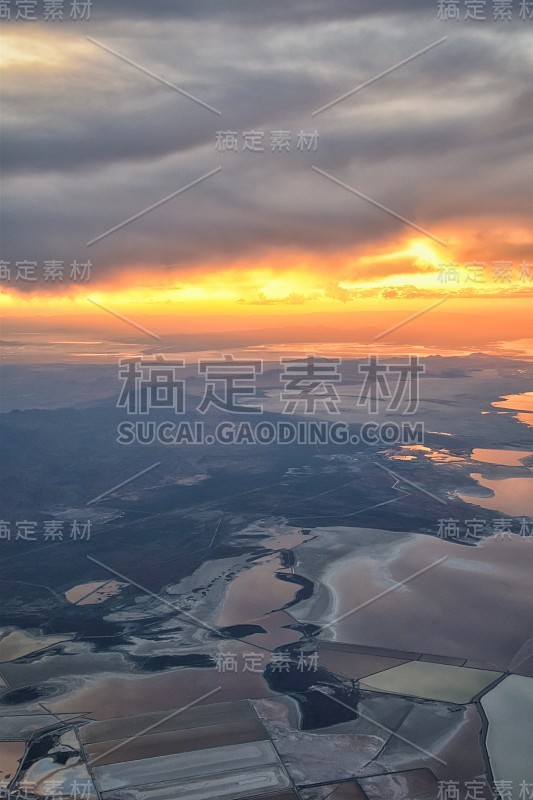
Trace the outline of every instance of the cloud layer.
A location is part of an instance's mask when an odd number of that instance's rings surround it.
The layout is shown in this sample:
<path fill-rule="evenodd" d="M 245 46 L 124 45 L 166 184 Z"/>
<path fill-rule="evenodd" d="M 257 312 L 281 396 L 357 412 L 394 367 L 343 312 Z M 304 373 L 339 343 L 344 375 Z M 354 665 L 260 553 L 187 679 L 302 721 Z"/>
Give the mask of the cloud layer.
<path fill-rule="evenodd" d="M 2 258 L 6 260 L 92 259 L 96 281 L 103 284 L 136 272 L 178 274 L 210 265 L 252 265 L 269 253 L 276 267 L 276 253 L 310 252 L 327 260 L 338 253 L 369 253 L 410 232 L 402 222 L 311 170 L 312 164 L 438 237 L 468 230 L 468 239 L 454 242 L 468 257 L 531 258 L 531 237 L 508 233 L 527 229 L 531 210 L 533 22 L 444 25 L 426 0 L 388 3 L 308 0 L 256 2 L 206 0 L 95 2 L 90 22 L 59 26 L 10 22 L 5 28 L 9 58 L 3 83 L 5 113 L 2 152 L 5 187 Z M 312 112 L 446 35 L 447 41 L 321 114 Z M 218 167 L 220 172 L 87 248 L 88 242 Z M 222 112 L 218 116 L 88 40 L 87 35 Z M 215 147 L 217 131 L 235 131 L 239 142 L 239 152 L 220 152 Z M 264 132 L 264 152 L 243 152 L 243 131 Z M 291 131 L 291 152 L 270 152 L 271 131 Z M 302 152 L 296 148 L 299 131 L 319 133 L 316 152 Z M 17 283 L 17 290 L 35 290 L 36 285 Z"/>

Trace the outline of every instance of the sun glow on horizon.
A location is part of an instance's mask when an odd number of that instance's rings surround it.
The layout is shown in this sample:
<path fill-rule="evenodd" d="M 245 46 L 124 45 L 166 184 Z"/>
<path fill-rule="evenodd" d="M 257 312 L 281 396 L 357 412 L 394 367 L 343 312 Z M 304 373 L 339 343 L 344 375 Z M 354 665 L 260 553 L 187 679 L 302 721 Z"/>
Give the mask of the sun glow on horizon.
<path fill-rule="evenodd" d="M 5 284 L 0 296 L 0 306 L 5 316 L 11 318 L 38 317 L 51 321 L 55 318 L 78 316 L 92 325 L 101 315 L 96 305 L 126 316 L 154 317 L 177 314 L 191 319 L 195 316 L 214 315 L 230 319 L 290 315 L 300 318 L 307 313 L 379 312 L 385 301 L 387 310 L 415 309 L 447 296 L 453 296 L 472 308 L 487 311 L 487 301 L 498 302 L 503 309 L 510 297 L 526 300 L 533 291 L 533 284 L 499 283 L 488 281 L 483 285 L 449 284 L 439 278 L 444 266 L 454 263 L 455 247 L 444 248 L 422 237 L 411 235 L 370 252 L 340 252 L 328 255 L 313 253 L 272 253 L 251 262 L 243 260 L 225 265 L 210 264 L 169 272 L 168 268 L 142 267 L 114 272 L 112 280 L 101 282 L 96 265 L 88 282 L 54 282 L 44 286 L 11 283 Z"/>

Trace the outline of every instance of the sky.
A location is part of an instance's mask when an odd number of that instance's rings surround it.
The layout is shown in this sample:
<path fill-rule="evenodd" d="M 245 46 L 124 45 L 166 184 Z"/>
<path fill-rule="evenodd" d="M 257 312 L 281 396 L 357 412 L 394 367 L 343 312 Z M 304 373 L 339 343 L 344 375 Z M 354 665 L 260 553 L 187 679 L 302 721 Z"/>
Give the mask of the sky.
<path fill-rule="evenodd" d="M 437 0 L 263 0 L 93 0 L 89 19 L 70 19 L 70 0 L 65 0 L 64 20 L 46 20 L 39 1 L 35 20 L 16 19 L 16 0 L 11 0 L 12 18 L 4 21 L 2 39 L 2 274 L 0 300 L 8 339 L 34 330 L 117 335 L 124 323 L 110 311 L 154 328 L 161 334 L 243 331 L 282 328 L 293 341 L 334 329 L 342 340 L 375 335 L 386 326 L 425 312 L 394 336 L 443 348 L 462 342 L 475 348 L 528 339 L 533 282 L 532 169 L 533 87 L 533 5 L 514 0 L 512 20 L 494 20 L 492 0 L 486 2 L 486 20 L 439 20 Z M 91 264 L 84 277 L 70 275 L 72 263 Z"/>

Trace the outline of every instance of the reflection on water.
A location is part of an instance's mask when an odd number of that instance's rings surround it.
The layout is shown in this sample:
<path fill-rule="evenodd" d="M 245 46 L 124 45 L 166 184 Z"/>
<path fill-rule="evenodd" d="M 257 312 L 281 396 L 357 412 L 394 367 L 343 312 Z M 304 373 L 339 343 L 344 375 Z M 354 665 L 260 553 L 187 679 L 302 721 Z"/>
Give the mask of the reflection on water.
<path fill-rule="evenodd" d="M 409 461 L 414 460 L 419 456 L 425 457 L 434 462 L 439 463 L 460 462 L 464 460 L 461 457 L 451 454 L 448 449 L 433 450 L 431 447 L 423 445 L 404 445 L 399 448 L 400 452 L 394 451 L 389 451 L 393 454 L 389 456 L 391 460 L 400 461 Z"/>
<path fill-rule="evenodd" d="M 119 594 L 120 590 L 128 584 L 113 580 L 106 581 L 92 582 L 79 585 L 65 592 L 65 596 L 68 601 L 77 605 L 90 605 L 102 603 L 111 597 Z"/>
<path fill-rule="evenodd" d="M 471 477 L 482 487 L 489 489 L 493 492 L 493 496 L 483 496 L 463 494 L 457 494 L 464 502 L 471 503 L 486 509 L 500 511 L 514 517 L 519 516 L 533 516 L 533 476 L 524 478 L 510 478 L 495 480 L 490 480 L 477 473 L 472 473 Z"/>
<path fill-rule="evenodd" d="M 266 632 L 247 636 L 247 641 L 258 646 L 271 648 L 283 646 L 298 640 L 300 636 L 297 631 L 288 629 L 294 620 L 282 609 L 294 600 L 302 585 L 293 572 L 296 561 L 293 550 L 308 539 L 301 530 L 282 525 L 273 525 L 263 530 L 262 544 L 276 552 L 244 569 L 233 578 L 227 590 L 220 610 L 216 619 L 216 626 L 223 627 L 253 623 L 260 626 Z"/>
<path fill-rule="evenodd" d="M 259 619 L 272 610 L 281 608 L 293 598 L 298 586 L 279 580 L 275 574 L 280 571 L 280 564 L 278 556 L 276 555 L 241 572 L 230 584 L 221 612 L 217 621 L 217 625 L 222 627 L 249 622 Z"/>
<path fill-rule="evenodd" d="M 479 462 L 506 466 L 523 466 L 522 459 L 533 455 L 533 451 L 529 450 L 486 449 L 480 448 L 474 448 L 471 455 L 472 459 Z"/>
<path fill-rule="evenodd" d="M 82 337 L 54 335 L 50 332 L 23 331 L 12 325 L 9 332 L 11 339 L 3 346 L 2 357 L 4 363 L 95 364 L 115 362 L 117 358 L 137 358 L 147 351 L 146 341 L 142 337 L 136 342 L 127 338 L 123 341 L 112 338 L 86 339 Z M 258 357 L 266 361 L 279 362 L 279 357 L 304 358 L 311 352 L 327 357 L 341 357 L 347 359 L 365 358 L 369 355 L 367 343 L 347 342 L 290 342 L 284 343 L 269 343 L 232 347 L 233 353 L 237 358 Z M 422 357 L 435 356 L 435 348 L 422 343 L 407 345 L 385 342 L 373 343 L 374 351 L 380 356 L 392 358 L 407 358 L 415 352 Z M 518 354 L 523 358 L 523 349 L 510 353 L 504 341 L 485 348 L 487 354 L 513 356 Z M 469 357 L 472 349 L 441 345 L 441 354 L 447 357 Z M 199 358 L 219 358 L 221 350 L 193 350 L 187 353 L 191 363 Z M 184 351 L 172 352 L 170 348 L 165 348 L 165 353 L 170 360 L 183 356 Z M 173 335 L 173 330 L 163 335 Z"/>
<path fill-rule="evenodd" d="M 533 392 L 527 392 L 523 393 L 505 396 L 499 400 L 492 403 L 493 406 L 505 409 L 509 411 L 515 411 L 522 412 L 514 415 L 515 419 L 524 424 L 529 426 L 533 426 Z"/>

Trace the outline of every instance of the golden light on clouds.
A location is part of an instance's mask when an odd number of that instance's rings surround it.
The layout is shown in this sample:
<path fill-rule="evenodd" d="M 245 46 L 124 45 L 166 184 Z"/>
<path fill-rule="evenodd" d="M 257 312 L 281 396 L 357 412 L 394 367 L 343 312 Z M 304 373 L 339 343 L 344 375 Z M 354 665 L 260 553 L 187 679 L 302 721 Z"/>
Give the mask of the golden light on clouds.
<path fill-rule="evenodd" d="M 95 243 L 86 253 L 93 263 L 90 281 L 54 280 L 40 274 L 35 284 L 11 279 L 0 282 L 0 305 L 11 323 L 33 317 L 51 327 L 68 317 L 89 326 L 102 323 L 102 314 L 89 299 L 123 314 L 150 318 L 156 323 L 168 315 L 195 318 L 224 317 L 227 325 L 254 325 L 281 315 L 301 326 L 306 315 L 325 313 L 346 321 L 366 315 L 409 313 L 447 296 L 487 318 L 501 312 L 513 323 L 513 302 L 520 314 L 533 293 L 533 270 L 521 280 L 518 264 L 533 261 L 533 237 L 529 216 L 530 183 L 517 138 L 530 128 L 531 105 L 524 65 L 530 57 L 521 35 L 513 42 L 513 93 L 503 87 L 499 60 L 509 51 L 497 33 L 484 61 L 485 75 L 470 74 L 457 82 L 458 51 L 471 45 L 459 39 L 447 66 L 446 47 L 419 64 L 384 80 L 320 118 L 319 153 L 269 153 L 268 134 L 281 125 L 295 136 L 324 98 L 340 95 L 347 79 L 344 49 L 328 52 L 324 45 L 298 26 L 289 36 L 271 26 L 268 38 L 251 24 L 243 37 L 232 21 L 226 32 L 232 45 L 218 40 L 224 21 L 201 16 L 109 13 L 78 26 L 16 20 L 12 1 L 12 24 L 4 25 L 0 55 L 9 100 L 18 97 L 7 112 L 4 139 L 5 180 L 11 196 L 2 256 L 15 268 L 15 259 L 64 259 L 75 253 L 83 262 L 87 240 Z M 247 128 L 264 129 L 266 153 L 224 156 L 215 147 L 217 129 L 236 128 L 239 140 Z M 310 167 L 337 156 L 339 180 L 364 189 L 383 206 L 369 204 L 316 181 Z M 220 165 L 220 176 L 160 209 L 157 200 L 188 181 Z M 386 49 L 371 48 L 358 68 L 370 77 L 391 63 Z M 484 281 L 465 280 L 466 263 L 487 263 Z M 223 121 L 190 101 L 197 94 L 222 110 Z M 492 264 L 509 261 L 514 265 L 511 277 L 495 279 Z M 365 46 L 366 35 L 356 20 L 350 36 Z M 307 95 L 299 81 L 308 73 L 318 85 Z M 442 270 L 459 264 L 460 280 L 449 280 Z M 168 80 L 192 96 L 169 91 Z M 236 95 L 245 99 L 243 117 Z M 91 238 L 106 229 L 114 235 Z M 434 319 L 449 313 L 447 303 Z"/>
<path fill-rule="evenodd" d="M 241 262 L 229 265 L 206 265 L 187 270 L 163 271 L 149 267 L 114 273 L 111 281 L 103 282 L 95 263 L 89 282 L 56 282 L 47 286 L 47 291 L 19 291 L 29 287 L 14 283 L 4 287 L 0 300 L 4 313 L 12 318 L 33 315 L 50 318 L 74 314 L 86 319 L 97 318 L 99 314 L 89 299 L 123 314 L 155 317 L 175 313 L 192 318 L 196 315 L 224 315 L 232 319 L 292 314 L 297 318 L 310 313 L 338 313 L 377 310 L 385 302 L 392 308 L 402 309 L 450 295 L 486 313 L 488 301 L 500 301 L 503 307 L 512 295 L 524 299 L 533 292 L 533 281 L 524 282 L 515 268 L 511 281 L 497 282 L 488 268 L 483 283 L 466 282 L 464 270 L 460 281 L 451 284 L 442 278 L 446 265 L 458 263 L 452 252 L 421 237 L 409 237 L 373 254 L 337 253 L 328 258 L 314 253 L 272 254 L 254 263 Z"/>
<path fill-rule="evenodd" d="M 40 27 L 38 37 L 31 30 L 23 31 L 19 27 L 15 30 L 8 30 L 5 25 L 0 35 L 0 70 L 15 70 L 37 72 L 44 69 L 49 70 L 72 69 L 72 65 L 77 63 L 81 55 L 92 56 L 91 45 L 81 36 L 74 39 L 66 39 L 60 36 L 57 31 L 44 31 Z"/>

